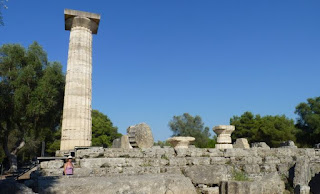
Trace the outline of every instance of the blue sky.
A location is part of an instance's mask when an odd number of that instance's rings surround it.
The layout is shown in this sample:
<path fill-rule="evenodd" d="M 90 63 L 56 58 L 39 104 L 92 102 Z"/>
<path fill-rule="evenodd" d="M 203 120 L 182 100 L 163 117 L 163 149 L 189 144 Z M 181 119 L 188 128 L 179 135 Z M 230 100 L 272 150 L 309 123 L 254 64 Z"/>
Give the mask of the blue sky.
<path fill-rule="evenodd" d="M 123 134 L 128 126 L 142 122 L 148 123 L 152 128 L 155 140 L 164 140 L 172 134 L 167 124 L 173 116 L 188 113 L 201 116 L 206 126 L 212 127 L 221 124 L 229 124 L 229 119 L 234 115 L 239 115 L 248 110 L 256 114 L 267 115 L 284 114 L 291 118 L 296 119 L 294 112 L 296 105 L 311 97 L 319 96 L 320 82 L 320 1 L 272 0 L 228 0 L 224 1 L 212 0 L 132 0 L 94 1 L 74 0 L 36 1 L 10 0 L 7 4 L 9 10 L 3 10 L 5 26 L 0 28 L 0 45 L 7 43 L 17 43 L 27 46 L 37 40 L 48 53 L 49 60 L 61 62 L 66 70 L 69 35 L 69 31 L 64 31 L 64 8 L 101 13 L 101 20 L 98 34 L 93 36 L 93 108 L 108 115 Z"/>

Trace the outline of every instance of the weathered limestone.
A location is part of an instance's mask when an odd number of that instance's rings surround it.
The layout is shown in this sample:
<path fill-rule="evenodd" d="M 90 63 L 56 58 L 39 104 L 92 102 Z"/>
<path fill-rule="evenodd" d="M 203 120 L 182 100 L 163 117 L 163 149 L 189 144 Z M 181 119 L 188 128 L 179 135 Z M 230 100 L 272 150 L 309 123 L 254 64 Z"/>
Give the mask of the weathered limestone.
<path fill-rule="evenodd" d="M 271 148 L 264 142 L 254 142 L 256 143 L 251 143 L 251 147 L 254 148 L 269 149 Z"/>
<path fill-rule="evenodd" d="M 167 142 L 168 142 L 175 148 L 188 148 L 190 143 L 190 142 L 195 141 L 195 138 L 193 137 L 172 137 L 168 139 L 167 138 Z"/>
<path fill-rule="evenodd" d="M 88 194 L 107 193 L 111 194 L 120 193 L 135 193 L 170 194 L 195 194 L 197 193 L 195 189 L 190 180 L 182 175 L 166 174 L 161 175 L 145 175 L 123 176 L 94 177 L 64 177 L 53 179 L 39 179 L 38 183 L 39 187 L 39 193 L 84 193 Z"/>
<path fill-rule="evenodd" d="M 234 181 L 222 182 L 220 189 L 220 193 L 223 194 L 280 194 L 284 193 L 285 189 L 285 185 L 278 174 L 276 173 L 272 173 L 265 176 L 260 180 L 250 181 Z"/>
<path fill-rule="evenodd" d="M 121 137 L 114 140 L 113 143 L 112 148 L 119 148 L 128 149 L 132 149 L 132 146 L 130 145 L 129 138 L 127 135 L 125 135 L 121 136 Z"/>
<path fill-rule="evenodd" d="M 236 142 L 233 144 L 233 148 L 242 148 L 249 149 L 250 147 L 250 146 L 247 139 L 245 138 L 238 138 L 237 140 L 236 138 Z"/>
<path fill-rule="evenodd" d="M 129 138 L 130 145 L 134 148 L 150 148 L 153 146 L 154 142 L 154 141 L 151 129 L 146 123 L 141 123 L 133 126 L 131 126 L 127 129 L 127 133 Z"/>
<path fill-rule="evenodd" d="M 91 13 L 66 9 L 64 12 L 65 16 L 65 29 L 71 31 L 70 36 L 68 58 L 66 78 L 65 92 L 63 113 L 62 128 L 61 143 L 60 150 L 72 150 L 76 146 L 91 146 L 92 130 L 91 110 L 92 88 L 92 34 L 97 34 L 98 27 L 100 19 L 100 15 Z"/>
<path fill-rule="evenodd" d="M 235 130 L 235 126 L 229 125 L 221 125 L 213 127 L 213 131 L 217 134 L 217 144 L 215 145 L 217 149 L 226 149 L 233 148 L 231 136 L 232 132 Z"/>
<path fill-rule="evenodd" d="M 280 147 L 285 148 L 296 148 L 298 147 L 294 145 L 296 144 L 292 141 L 291 140 L 283 142 L 280 144 Z"/>
<path fill-rule="evenodd" d="M 297 194 L 310 194 L 310 187 L 307 185 L 297 185 L 294 190 L 294 193 Z"/>
<path fill-rule="evenodd" d="M 284 179 L 288 179 L 294 186 L 296 191 L 302 193 L 306 193 L 310 187 L 310 192 L 317 193 L 319 185 L 320 171 L 320 155 L 317 150 L 308 148 L 286 149 L 281 148 L 257 149 L 218 149 L 196 148 L 181 149 L 153 147 L 151 148 L 135 148 L 131 149 L 111 148 L 93 148 L 77 150 L 75 160 L 75 173 L 71 178 L 82 178 L 87 179 L 90 183 L 91 177 L 102 177 L 96 180 L 103 180 L 107 181 L 110 176 L 127 176 L 133 179 L 138 175 L 154 175 L 154 177 L 167 176 L 174 174 L 183 176 L 190 179 L 196 188 L 203 193 L 217 193 L 217 187 L 230 189 L 228 193 L 250 194 L 251 193 L 282 193 L 283 183 L 275 174 L 277 174 Z M 41 174 L 47 178 L 53 176 L 60 180 L 63 170 L 63 163 L 58 161 L 44 162 L 40 164 L 41 170 Z M 234 172 L 239 172 L 252 181 L 235 181 L 242 179 L 237 179 Z M 139 181 L 145 181 L 141 179 L 134 184 L 140 185 Z M 123 188 L 116 184 L 115 189 Z M 75 182 L 79 179 L 73 179 Z M 227 182 L 222 185 L 221 182 Z"/>

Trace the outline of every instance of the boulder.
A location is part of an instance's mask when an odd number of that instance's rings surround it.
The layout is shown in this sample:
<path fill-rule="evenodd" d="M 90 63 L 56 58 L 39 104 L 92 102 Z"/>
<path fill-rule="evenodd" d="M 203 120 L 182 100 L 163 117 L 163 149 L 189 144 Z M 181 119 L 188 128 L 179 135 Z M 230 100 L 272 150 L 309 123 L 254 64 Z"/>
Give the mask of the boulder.
<path fill-rule="evenodd" d="M 154 145 L 154 141 L 151 129 L 146 123 L 142 123 L 132 126 L 130 126 L 127 130 L 128 135 L 130 144 L 134 148 L 150 148 Z"/>
<path fill-rule="evenodd" d="M 38 179 L 39 193 L 59 193 L 63 194 L 74 193 L 84 193 L 89 194 L 106 193 L 110 194 L 117 193 L 141 193 L 164 194 L 196 194 L 196 191 L 190 180 L 182 175 L 166 174 L 156 175 L 141 175 L 123 176 L 123 175 L 103 177 L 77 177 L 43 178 Z"/>
<path fill-rule="evenodd" d="M 233 144 L 233 148 L 242 148 L 249 149 L 250 147 L 250 146 L 247 139 L 245 138 L 238 138 L 237 140 L 236 138 L 236 142 Z"/>
<path fill-rule="evenodd" d="M 254 142 L 256 143 L 252 143 L 251 146 L 253 148 L 269 149 L 271 148 L 264 142 Z"/>

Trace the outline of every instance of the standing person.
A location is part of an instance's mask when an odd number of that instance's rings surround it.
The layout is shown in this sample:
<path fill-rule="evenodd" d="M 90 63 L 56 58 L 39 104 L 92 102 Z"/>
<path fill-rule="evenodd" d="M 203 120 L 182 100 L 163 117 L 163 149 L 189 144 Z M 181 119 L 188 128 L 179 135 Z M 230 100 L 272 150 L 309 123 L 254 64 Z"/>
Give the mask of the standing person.
<path fill-rule="evenodd" d="M 68 156 L 67 161 L 64 166 L 64 175 L 73 175 L 73 171 L 74 167 L 72 163 L 72 156 Z"/>

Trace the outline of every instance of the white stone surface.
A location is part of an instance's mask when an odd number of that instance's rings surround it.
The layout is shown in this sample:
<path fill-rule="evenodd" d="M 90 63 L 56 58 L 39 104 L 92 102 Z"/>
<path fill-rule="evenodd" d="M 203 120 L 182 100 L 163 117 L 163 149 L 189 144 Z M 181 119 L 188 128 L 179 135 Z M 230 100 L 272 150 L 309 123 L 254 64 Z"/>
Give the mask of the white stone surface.
<path fill-rule="evenodd" d="M 193 137 L 172 137 L 167 140 L 174 148 L 188 148 L 190 143 L 190 142 L 195 141 L 195 138 Z"/>

